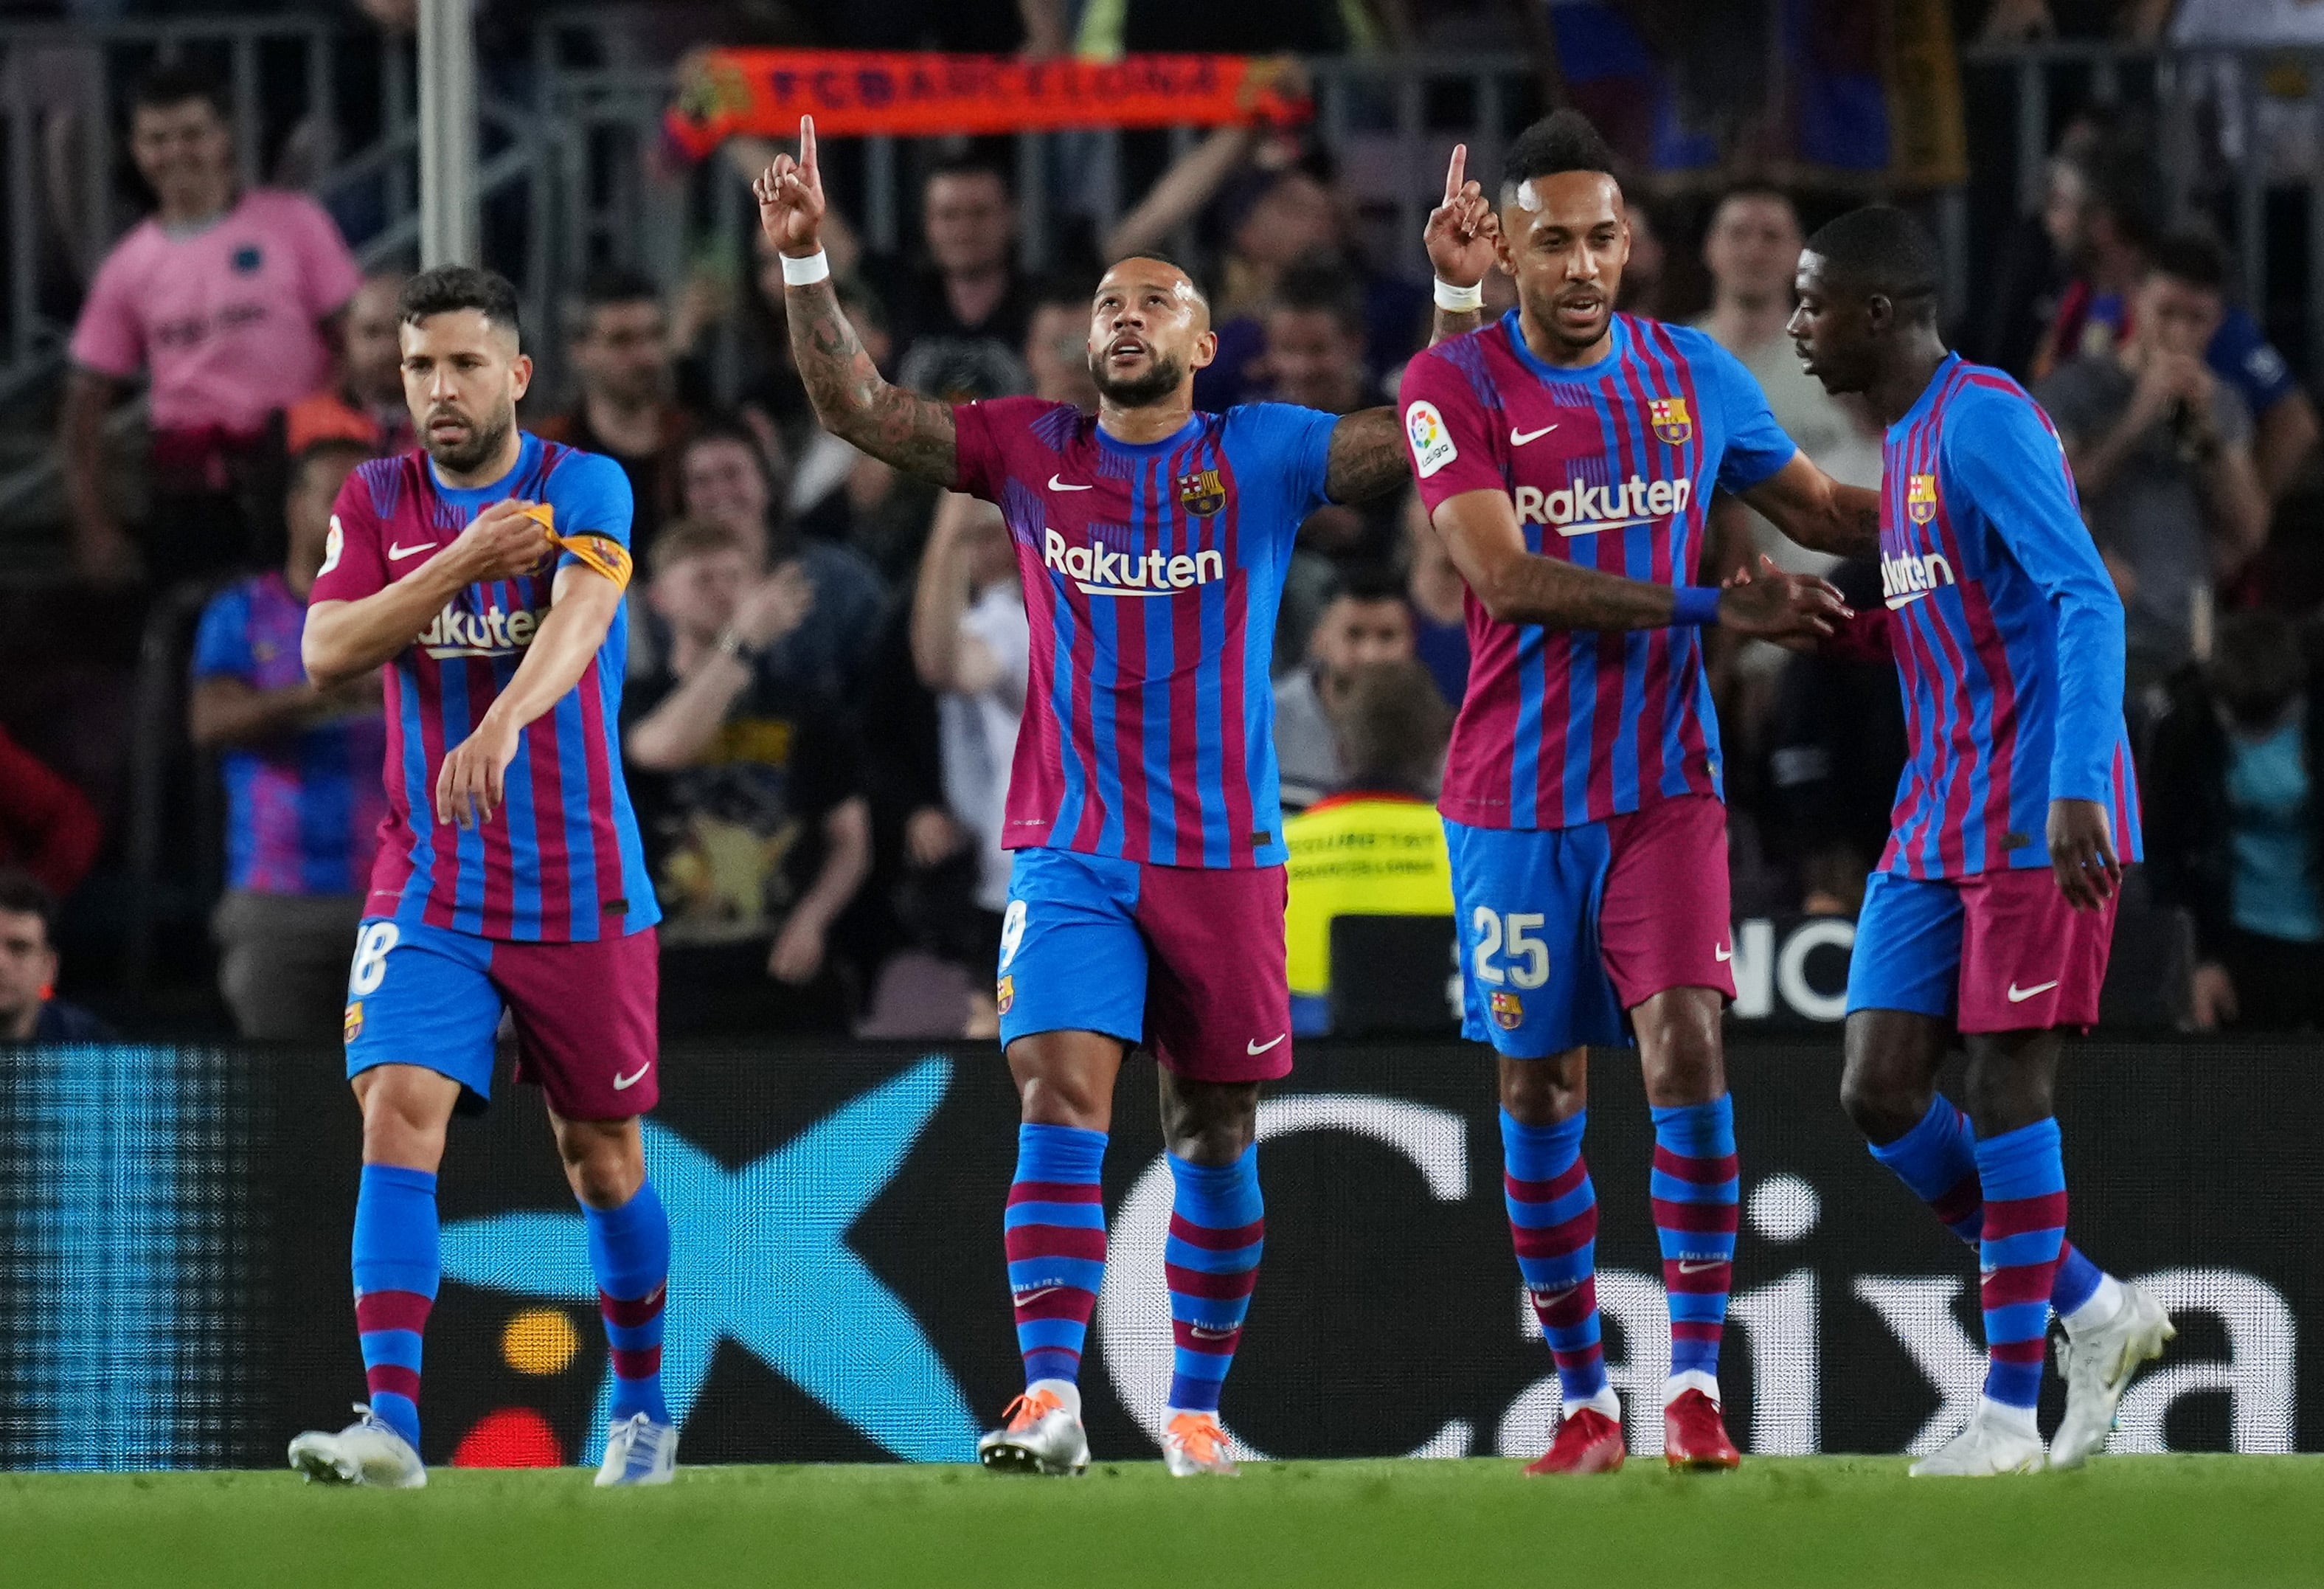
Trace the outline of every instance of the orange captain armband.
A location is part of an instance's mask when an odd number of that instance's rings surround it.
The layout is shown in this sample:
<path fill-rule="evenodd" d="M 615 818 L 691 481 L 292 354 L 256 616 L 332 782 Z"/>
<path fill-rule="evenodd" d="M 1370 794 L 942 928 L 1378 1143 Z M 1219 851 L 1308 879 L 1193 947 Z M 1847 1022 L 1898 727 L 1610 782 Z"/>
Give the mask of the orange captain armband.
<path fill-rule="evenodd" d="M 611 537 L 596 531 L 583 531 L 568 537 L 555 531 L 553 505 L 545 502 L 524 504 L 523 513 L 542 525 L 549 544 L 571 555 L 625 591 L 633 575 L 633 560 L 629 551 Z"/>

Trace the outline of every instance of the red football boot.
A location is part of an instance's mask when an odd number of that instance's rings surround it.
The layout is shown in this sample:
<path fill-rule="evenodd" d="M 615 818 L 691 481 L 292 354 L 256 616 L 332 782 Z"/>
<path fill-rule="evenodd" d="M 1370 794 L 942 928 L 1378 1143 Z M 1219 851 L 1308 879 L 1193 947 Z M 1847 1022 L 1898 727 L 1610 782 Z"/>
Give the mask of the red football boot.
<path fill-rule="evenodd" d="M 1739 1465 L 1740 1456 L 1724 1427 L 1720 1408 L 1701 1390 L 1684 1391 L 1665 1409 L 1665 1443 L 1666 1462 L 1673 1471 L 1733 1470 Z"/>
<path fill-rule="evenodd" d="M 1621 1467 L 1627 1452 L 1620 1423 L 1591 1409 L 1583 1408 L 1564 1416 L 1547 1453 L 1523 1469 L 1526 1475 L 1577 1475 L 1615 1472 Z"/>

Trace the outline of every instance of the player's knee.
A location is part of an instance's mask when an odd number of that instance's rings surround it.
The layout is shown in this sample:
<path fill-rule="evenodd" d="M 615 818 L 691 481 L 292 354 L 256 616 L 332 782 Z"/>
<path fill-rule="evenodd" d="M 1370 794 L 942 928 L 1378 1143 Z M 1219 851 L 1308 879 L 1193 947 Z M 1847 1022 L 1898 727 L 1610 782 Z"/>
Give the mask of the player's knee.
<path fill-rule="evenodd" d="M 1499 1065 L 1500 1101 L 1502 1108 L 1523 1125 L 1546 1126 L 1572 1117 L 1586 1104 L 1586 1088 L 1582 1051 L 1538 1059 L 1502 1059 Z"/>
<path fill-rule="evenodd" d="M 629 1129 L 592 1122 L 578 1124 L 565 1122 L 558 1130 L 558 1144 L 569 1183 L 577 1198 L 593 1208 L 613 1208 L 623 1206 L 635 1195 L 646 1177 L 641 1141 L 633 1122 L 623 1122 Z"/>
<path fill-rule="evenodd" d="M 1236 1162 L 1255 1141 L 1259 1087 L 1257 1083 L 1197 1083 L 1177 1080 L 1165 1071 L 1162 1090 L 1163 1129 L 1168 1150 L 1179 1158 L 1196 1164 L 1223 1165 Z"/>
<path fill-rule="evenodd" d="M 1841 1105 L 1852 1122 L 1869 1141 L 1886 1144 L 1908 1132 L 1926 1112 L 1929 1099 L 1925 1090 L 1917 1095 L 1905 1079 L 1851 1056 L 1843 1071 L 1840 1090 Z"/>
<path fill-rule="evenodd" d="M 451 1104 L 438 1087 L 411 1084 L 394 1074 L 395 1067 L 383 1067 L 374 1084 L 362 1093 L 364 1161 L 435 1172 L 441 1161 Z"/>

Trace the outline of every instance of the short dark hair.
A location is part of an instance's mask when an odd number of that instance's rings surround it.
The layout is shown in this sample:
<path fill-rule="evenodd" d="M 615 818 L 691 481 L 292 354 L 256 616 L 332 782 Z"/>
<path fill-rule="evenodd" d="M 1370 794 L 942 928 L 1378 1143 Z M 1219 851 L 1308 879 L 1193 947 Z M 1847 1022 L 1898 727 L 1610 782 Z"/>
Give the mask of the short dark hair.
<path fill-rule="evenodd" d="M 2153 158 L 2144 147 L 2115 142 L 2094 152 L 2080 163 L 2089 189 L 2087 207 L 2107 216 L 2125 241 L 2141 249 L 2152 247 L 2161 229 L 2157 223 L 2154 193 L 2155 177 Z"/>
<path fill-rule="evenodd" d="M 378 456 L 378 450 L 346 435 L 330 435 L 309 442 L 290 460 L 289 488 L 293 491 L 304 490 L 314 471 L 327 461 L 346 457 L 358 464 Z"/>
<path fill-rule="evenodd" d="M 686 435 L 679 452 L 680 459 L 703 445 L 724 442 L 744 448 L 760 473 L 772 498 L 770 512 L 779 515 L 784 508 L 780 499 L 788 484 L 788 459 L 771 455 L 764 439 L 738 415 L 721 412 L 698 422 Z"/>
<path fill-rule="evenodd" d="M 2299 630 L 2289 617 L 2269 609 L 2255 609 L 2227 614 L 2219 621 L 2212 653 L 2203 671 L 2212 691 L 2231 715 L 2245 722 L 2272 715 L 2307 684 L 2307 661 Z"/>
<path fill-rule="evenodd" d="M 229 98 L 223 80 L 205 68 L 189 64 L 171 64 L 159 67 L 140 79 L 132 97 L 132 111 L 172 107 L 197 99 L 205 102 L 222 122 L 231 122 Z"/>
<path fill-rule="evenodd" d="M 1933 318 L 1941 276 L 1941 261 L 1936 245 L 1925 227 L 1909 213 L 1891 205 L 1868 205 L 1848 212 L 1820 227 L 1807 241 L 1804 251 L 1819 256 L 1832 279 L 1863 292 L 1885 295 L 1909 316 Z"/>
<path fill-rule="evenodd" d="M 1504 202 L 1519 185 L 1533 179 L 1576 171 L 1614 174 L 1615 158 L 1612 150 L 1589 119 L 1577 110 L 1564 107 L 1526 126 L 1511 144 L 1504 159 L 1502 175 Z"/>
<path fill-rule="evenodd" d="M 1798 202 L 1789 191 L 1771 182 L 1760 180 L 1746 180 L 1732 184 L 1720 192 L 1710 213 L 1714 219 L 1731 203 L 1750 200 L 1764 200 L 1780 204 L 1791 213 L 1796 226 L 1801 220 Z"/>
<path fill-rule="evenodd" d="M 2225 251 L 2215 238 L 2207 232 L 2190 229 L 2173 233 L 2158 241 L 2150 255 L 2150 271 L 2196 287 L 2214 291 L 2224 291 L 2228 273 Z"/>
<path fill-rule="evenodd" d="M 1413 790 L 1434 784 L 1454 716 L 1425 666 L 1413 658 L 1370 663 L 1353 671 L 1337 719 L 1342 753 L 1354 783 L 1387 779 Z"/>
<path fill-rule="evenodd" d="M 1331 601 L 1345 599 L 1361 603 L 1389 601 L 1405 602 L 1407 598 L 1406 582 L 1391 566 L 1368 563 L 1342 569 L 1331 593 Z"/>
<path fill-rule="evenodd" d="M 436 315 L 473 309 L 482 314 L 491 324 L 506 327 L 521 345 L 519 299 L 514 286 L 504 277 L 490 270 L 463 265 L 441 265 L 420 273 L 405 282 L 397 300 L 401 322 L 415 326 Z"/>
<path fill-rule="evenodd" d="M 1360 282 L 1334 257 L 1323 256 L 1303 259 L 1283 271 L 1274 295 L 1274 308 L 1289 310 L 1328 313 L 1346 332 L 1360 340 L 1367 331 L 1363 294 Z"/>
<path fill-rule="evenodd" d="M 41 919 L 44 939 L 50 940 L 52 947 L 58 905 L 57 898 L 46 886 L 22 868 L 0 866 L 0 913 L 34 915 Z"/>
<path fill-rule="evenodd" d="M 922 191 L 925 197 L 926 187 L 943 176 L 989 176 L 999 183 L 1005 196 L 1014 202 L 1015 185 L 1010 172 L 994 160 L 974 152 L 965 152 L 939 158 L 927 168 Z"/>
<path fill-rule="evenodd" d="M 568 315 L 568 333 L 577 337 L 590 334 L 597 309 L 641 302 L 662 303 L 661 285 L 641 272 L 629 267 L 604 266 L 588 273 L 572 302 Z"/>

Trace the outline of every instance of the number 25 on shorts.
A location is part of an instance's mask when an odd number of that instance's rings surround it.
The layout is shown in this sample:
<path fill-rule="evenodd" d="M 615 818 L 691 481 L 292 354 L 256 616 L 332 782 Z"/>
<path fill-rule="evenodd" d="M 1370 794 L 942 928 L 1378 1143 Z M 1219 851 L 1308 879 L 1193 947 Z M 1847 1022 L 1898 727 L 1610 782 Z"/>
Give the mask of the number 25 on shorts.
<path fill-rule="evenodd" d="M 1548 982 L 1551 965 L 1548 946 L 1536 935 L 1545 920 L 1543 912 L 1509 912 L 1505 915 L 1480 905 L 1471 917 L 1471 974 L 1480 984 L 1489 986 L 1510 985 L 1522 990 L 1539 988 Z"/>

